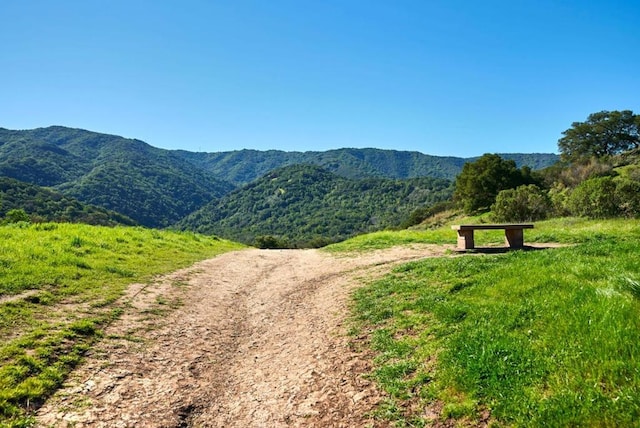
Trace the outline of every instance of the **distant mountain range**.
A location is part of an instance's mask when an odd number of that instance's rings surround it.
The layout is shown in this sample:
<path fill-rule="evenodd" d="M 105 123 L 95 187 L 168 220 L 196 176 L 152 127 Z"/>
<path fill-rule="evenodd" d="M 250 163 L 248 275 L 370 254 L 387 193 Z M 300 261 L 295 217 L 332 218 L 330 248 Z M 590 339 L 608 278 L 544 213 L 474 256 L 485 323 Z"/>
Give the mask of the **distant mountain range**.
<path fill-rule="evenodd" d="M 283 236 L 274 219 L 268 221 L 264 219 L 279 215 L 273 203 L 272 210 L 264 210 L 263 198 L 268 197 L 271 202 L 276 195 L 267 185 L 271 172 L 279 177 L 290 176 L 290 181 L 280 179 L 277 192 L 284 192 L 279 204 L 295 204 L 303 222 L 311 213 L 304 210 L 315 204 L 323 204 L 338 194 L 350 195 L 342 198 L 342 207 L 362 211 L 363 225 L 359 230 L 391 226 L 410 209 L 448 197 L 451 183 L 466 162 L 476 158 L 439 157 L 413 152 L 372 149 L 341 149 L 322 152 L 296 152 L 244 150 L 214 153 L 199 153 L 155 148 L 140 140 L 57 126 L 28 130 L 11 130 L 0 128 L 0 175 L 34 185 L 47 187 L 69 198 L 119 213 L 146 227 L 167 227 L 180 222 L 179 227 L 225 234 L 247 242 L 257 234 L 267 232 Z M 504 158 L 513 159 L 518 166 L 527 165 L 534 169 L 541 169 L 558 161 L 556 154 L 502 154 Z M 412 194 L 409 189 L 428 189 L 429 196 L 415 204 L 404 205 L 402 197 L 392 196 Z M 303 188 L 290 189 L 304 175 L 314 183 L 314 193 Z M 376 202 L 395 199 L 397 215 L 381 214 L 386 208 Z M 368 194 L 358 186 L 372 186 L 381 194 Z M 338 230 L 333 225 L 308 234 L 315 237 L 322 230 Z M 292 195 L 299 195 L 300 200 L 287 199 Z M 376 223 L 375 218 L 386 219 Z"/>
<path fill-rule="evenodd" d="M 424 177 L 442 178 L 453 180 L 460 172 L 464 164 L 477 158 L 442 157 L 428 155 L 416 152 L 375 149 L 369 148 L 361 149 L 345 148 L 320 152 L 311 151 L 305 152 L 288 152 L 273 150 L 266 151 L 246 150 L 212 153 L 198 153 L 183 151 L 175 151 L 177 155 L 198 167 L 211 173 L 215 178 L 230 182 L 237 186 L 249 183 L 273 170 L 286 166 L 302 164 L 317 165 L 344 178 L 357 179 L 377 177 L 381 178 L 402 179 Z M 525 164 L 534 170 L 546 168 L 560 160 L 557 154 L 519 154 L 500 154 L 502 158 L 514 160 L 519 168 Z"/>

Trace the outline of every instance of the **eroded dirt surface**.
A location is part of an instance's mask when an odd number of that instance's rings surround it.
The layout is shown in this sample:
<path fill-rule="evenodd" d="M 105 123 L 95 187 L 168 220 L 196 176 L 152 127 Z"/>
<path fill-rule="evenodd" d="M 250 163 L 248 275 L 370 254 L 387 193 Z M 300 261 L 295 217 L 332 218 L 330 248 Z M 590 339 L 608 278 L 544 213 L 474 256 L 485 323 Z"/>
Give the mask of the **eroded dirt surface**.
<path fill-rule="evenodd" d="M 84 364 L 75 371 L 63 388 L 39 410 L 38 426 L 73 427 L 341 427 L 384 426 L 367 415 L 384 396 L 362 375 L 369 370 L 369 356 L 353 349 L 344 324 L 349 294 L 365 278 L 384 273 L 396 263 L 444 254 L 450 247 L 417 245 L 391 249 L 353 257 L 336 257 L 314 250 L 248 250 L 224 254 L 162 278 L 150 285 L 132 285 L 123 300 L 126 307 L 124 315 L 107 330 L 105 339 L 91 351 Z"/>

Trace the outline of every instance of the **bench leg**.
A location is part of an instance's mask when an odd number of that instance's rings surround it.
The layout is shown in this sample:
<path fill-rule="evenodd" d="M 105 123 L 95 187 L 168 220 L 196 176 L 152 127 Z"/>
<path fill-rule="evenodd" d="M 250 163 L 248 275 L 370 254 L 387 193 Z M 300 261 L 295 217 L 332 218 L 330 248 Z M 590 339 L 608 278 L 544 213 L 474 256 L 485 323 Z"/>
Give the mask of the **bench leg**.
<path fill-rule="evenodd" d="M 457 244 L 458 249 L 474 249 L 474 234 L 473 230 L 458 230 L 457 233 L 458 233 Z"/>
<path fill-rule="evenodd" d="M 505 229 L 505 241 L 508 246 L 512 248 L 520 248 L 524 247 L 524 242 L 523 229 Z"/>

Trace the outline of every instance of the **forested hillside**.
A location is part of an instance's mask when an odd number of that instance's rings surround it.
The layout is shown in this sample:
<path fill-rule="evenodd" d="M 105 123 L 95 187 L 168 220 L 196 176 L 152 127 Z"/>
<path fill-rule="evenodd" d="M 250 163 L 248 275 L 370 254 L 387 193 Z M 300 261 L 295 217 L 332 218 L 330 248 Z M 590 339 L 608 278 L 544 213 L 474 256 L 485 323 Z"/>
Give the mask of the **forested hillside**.
<path fill-rule="evenodd" d="M 82 203 L 77 200 L 46 188 L 5 177 L 0 177 L 0 218 L 5 217 L 11 210 L 23 210 L 29 217 L 31 221 L 47 221 L 90 224 L 95 225 L 136 225 L 133 220 L 119 213 L 102 208 Z"/>
<path fill-rule="evenodd" d="M 196 166 L 210 172 L 216 178 L 226 180 L 238 185 L 246 184 L 277 168 L 299 164 L 309 164 L 316 165 L 345 178 L 356 178 L 381 177 L 397 179 L 424 177 L 444 178 L 452 180 L 460 173 L 464 164 L 478 158 L 440 157 L 414 152 L 374 149 L 356 149 L 346 148 L 321 152 L 286 152 L 274 150 L 266 151 L 247 150 L 213 153 L 197 153 L 182 151 L 175 152 Z M 503 158 L 514 160 L 518 166 L 528 166 L 533 169 L 545 168 L 557 162 L 559 158 L 554 154 L 501 154 Z"/>
<path fill-rule="evenodd" d="M 330 241 L 337 241 L 360 233 L 397 226 L 416 208 L 448 199 L 452 193 L 451 181 L 437 178 L 419 178 L 403 180 L 378 179 L 374 178 L 356 180 L 343 178 L 314 165 L 294 165 L 270 172 L 260 179 L 209 204 L 179 223 L 179 228 L 205 233 L 253 244 L 259 238 L 270 235 L 283 245 L 290 246 L 318 245 Z"/>
<path fill-rule="evenodd" d="M 296 242 L 318 236 L 332 240 L 364 231 L 396 225 L 415 208 L 424 207 L 449 195 L 441 187 L 448 187 L 450 183 L 435 178 L 453 180 L 469 159 L 431 156 L 417 152 L 371 149 L 341 149 L 322 152 L 294 152 L 246 150 L 216 153 L 196 153 L 158 149 L 142 141 L 77 129 L 54 127 L 17 131 L 0 128 L 0 176 L 52 189 L 77 200 L 120 213 L 147 227 L 169 227 L 207 204 L 208 214 L 199 213 L 180 223 L 193 229 L 211 231 L 246 242 L 262 234 L 274 234 Z M 276 195 L 264 187 L 264 179 L 253 182 L 275 170 L 296 165 L 314 165 L 324 169 L 315 169 L 306 188 L 294 188 L 287 190 L 299 197 L 294 201 L 281 199 L 279 203 L 260 205 L 260 198 L 267 196 L 271 202 Z M 535 169 L 554 164 L 558 156 L 551 154 L 504 154 L 506 158 Z M 346 222 L 342 229 L 325 222 L 334 212 Z M 415 187 L 431 191 L 411 193 Z M 435 182 L 439 190 L 434 193 L 432 187 Z M 235 189 L 234 195 L 221 199 Z"/>
<path fill-rule="evenodd" d="M 64 194 L 85 202 L 119 212 L 146 226 L 153 227 L 163 227 L 174 223 L 211 200 L 219 197 L 233 189 L 232 185 L 216 179 L 168 151 L 155 148 L 141 141 L 64 127 L 51 127 L 27 131 L 12 131 L 0 128 L 0 175 L 39 185 L 52 187 Z"/>

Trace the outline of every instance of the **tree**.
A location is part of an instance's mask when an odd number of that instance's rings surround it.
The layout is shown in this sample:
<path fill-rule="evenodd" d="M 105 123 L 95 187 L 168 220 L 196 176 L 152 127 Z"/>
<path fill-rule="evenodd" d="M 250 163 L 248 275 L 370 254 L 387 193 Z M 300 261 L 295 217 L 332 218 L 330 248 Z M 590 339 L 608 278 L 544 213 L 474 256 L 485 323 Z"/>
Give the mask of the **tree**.
<path fill-rule="evenodd" d="M 558 139 L 558 146 L 563 160 L 573 162 L 594 157 L 598 158 L 613 155 L 636 148 L 640 147 L 640 117 L 629 110 L 622 111 L 603 111 L 589 115 L 586 122 L 574 122 L 571 127 L 563 132 L 564 137 Z"/>
<path fill-rule="evenodd" d="M 506 160 L 495 154 L 485 154 L 476 161 L 467 163 L 463 167 L 462 172 L 457 176 L 455 185 L 454 200 L 461 204 L 465 213 L 470 214 L 488 211 L 500 191 L 517 187 L 524 184 L 532 184 L 531 179 L 530 169 L 519 170 L 513 160 Z"/>

